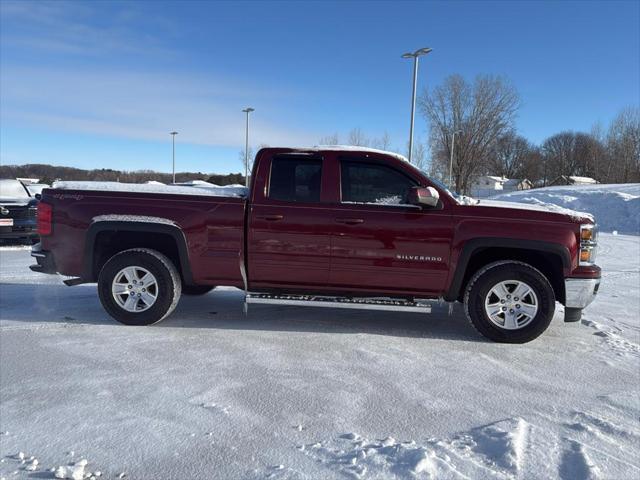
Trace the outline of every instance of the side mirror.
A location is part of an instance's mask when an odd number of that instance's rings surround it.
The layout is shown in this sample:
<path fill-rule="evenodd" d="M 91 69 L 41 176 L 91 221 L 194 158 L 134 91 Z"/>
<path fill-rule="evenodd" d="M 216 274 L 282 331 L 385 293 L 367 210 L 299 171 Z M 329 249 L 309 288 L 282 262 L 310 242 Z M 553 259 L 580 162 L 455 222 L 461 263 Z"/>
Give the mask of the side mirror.
<path fill-rule="evenodd" d="M 40 193 L 36 193 L 34 196 L 38 201 L 41 200 L 42 196 Z"/>
<path fill-rule="evenodd" d="M 439 197 L 439 193 L 435 188 L 431 187 L 416 187 L 411 188 L 408 195 L 408 203 L 415 205 L 425 205 L 430 207 L 434 207 L 438 205 Z"/>

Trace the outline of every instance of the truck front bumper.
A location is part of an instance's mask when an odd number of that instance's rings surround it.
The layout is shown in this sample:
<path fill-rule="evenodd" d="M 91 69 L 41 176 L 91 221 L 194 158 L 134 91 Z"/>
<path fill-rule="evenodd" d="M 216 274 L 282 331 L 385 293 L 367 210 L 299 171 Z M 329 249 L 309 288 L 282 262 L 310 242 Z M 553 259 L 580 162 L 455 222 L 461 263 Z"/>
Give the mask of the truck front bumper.
<path fill-rule="evenodd" d="M 52 274 L 56 274 L 57 270 L 53 256 L 51 252 L 43 250 L 41 243 L 36 243 L 32 248 L 31 252 L 31 256 L 35 258 L 38 263 L 29 267 L 32 271 L 41 273 Z"/>
<path fill-rule="evenodd" d="M 571 308 L 582 309 L 586 307 L 594 300 L 600 285 L 600 278 L 567 278 L 565 281 L 565 308 Z"/>

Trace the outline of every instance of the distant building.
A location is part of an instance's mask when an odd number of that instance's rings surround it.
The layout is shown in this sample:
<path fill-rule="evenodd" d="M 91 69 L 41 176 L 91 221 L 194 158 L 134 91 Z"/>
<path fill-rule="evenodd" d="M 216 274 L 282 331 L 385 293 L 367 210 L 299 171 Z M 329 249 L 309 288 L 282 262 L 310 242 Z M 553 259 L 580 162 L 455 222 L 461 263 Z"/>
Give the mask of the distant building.
<path fill-rule="evenodd" d="M 492 196 L 502 192 L 504 183 L 507 179 L 503 177 L 495 176 L 480 176 L 472 183 L 470 192 L 471 196 L 481 198 Z"/>
<path fill-rule="evenodd" d="M 478 198 L 486 198 L 501 193 L 522 190 L 527 190 L 533 188 L 533 183 L 527 179 L 509 179 L 505 177 L 488 175 L 490 176 L 481 176 L 476 179 L 471 186 L 471 196 Z"/>
<path fill-rule="evenodd" d="M 507 192 L 516 191 L 526 190 L 530 189 L 534 187 L 533 183 L 527 179 L 507 179 L 503 184 L 503 191 Z"/>
<path fill-rule="evenodd" d="M 565 176 L 563 175 L 558 177 L 547 185 L 551 186 L 564 185 L 592 185 L 599 183 L 594 179 L 589 177 L 573 176 Z"/>

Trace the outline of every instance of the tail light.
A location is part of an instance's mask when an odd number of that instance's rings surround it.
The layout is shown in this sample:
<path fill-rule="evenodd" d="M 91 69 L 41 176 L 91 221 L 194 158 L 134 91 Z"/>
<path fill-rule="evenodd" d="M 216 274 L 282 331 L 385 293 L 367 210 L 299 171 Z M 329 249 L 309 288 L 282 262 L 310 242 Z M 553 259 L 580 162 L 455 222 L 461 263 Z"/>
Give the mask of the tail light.
<path fill-rule="evenodd" d="M 38 234 L 41 236 L 51 235 L 52 231 L 52 213 L 53 209 L 50 204 L 40 202 L 38 206 L 37 215 L 37 224 Z"/>

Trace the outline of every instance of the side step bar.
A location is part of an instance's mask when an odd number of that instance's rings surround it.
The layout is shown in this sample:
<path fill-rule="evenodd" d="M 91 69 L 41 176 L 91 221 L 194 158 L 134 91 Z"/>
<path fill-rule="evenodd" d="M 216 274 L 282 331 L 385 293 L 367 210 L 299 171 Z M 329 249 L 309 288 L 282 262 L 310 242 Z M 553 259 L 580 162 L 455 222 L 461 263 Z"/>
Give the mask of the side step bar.
<path fill-rule="evenodd" d="M 396 299 L 388 297 L 358 297 L 354 298 L 346 297 L 323 296 L 309 295 L 288 295 L 284 294 L 280 295 L 255 293 L 247 293 L 245 299 L 245 304 L 259 304 L 320 307 L 362 309 L 394 311 L 430 313 L 432 300 L 428 299 L 415 299 L 412 301 L 404 299 Z"/>

